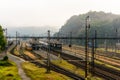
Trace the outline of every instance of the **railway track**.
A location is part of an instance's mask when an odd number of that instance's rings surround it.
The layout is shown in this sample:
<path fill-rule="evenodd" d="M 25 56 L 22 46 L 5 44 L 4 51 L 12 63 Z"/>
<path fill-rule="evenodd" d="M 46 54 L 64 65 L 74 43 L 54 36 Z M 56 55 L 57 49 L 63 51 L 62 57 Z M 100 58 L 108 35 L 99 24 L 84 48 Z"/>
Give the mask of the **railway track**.
<path fill-rule="evenodd" d="M 79 60 L 79 58 L 76 58 L 75 56 L 73 57 L 71 55 L 69 55 L 71 58 L 68 57 L 67 54 L 62 54 L 62 59 L 64 57 L 65 60 L 67 60 L 70 63 L 74 65 L 79 67 L 82 67 L 83 69 L 85 69 L 85 65 L 84 62 L 81 62 L 81 59 Z M 107 79 L 107 80 L 118 80 L 112 77 L 113 77 L 108 75 L 108 73 L 106 73 L 106 75 L 102 73 L 105 73 L 104 71 L 101 71 L 101 69 L 96 68 L 97 71 L 95 72 L 95 75 L 96 75 L 101 77 Z M 34 52 L 34 54 L 36 54 L 40 56 L 40 55 Z M 74 59 L 73 61 L 72 60 L 68 60 L 72 58 L 72 59 Z M 77 59 L 77 60 L 74 60 Z M 56 54 L 56 53 L 55 53 Z M 58 55 L 57 56 L 58 56 Z M 74 61 L 74 62 L 73 61 Z M 77 62 L 76 61 L 77 61 Z M 100 67 L 100 66 L 99 66 Z M 104 69 L 104 68 L 103 69 Z M 111 75 L 111 74 L 110 75 Z"/>
<path fill-rule="evenodd" d="M 103 52 L 96 51 L 95 57 L 96 57 L 95 59 L 98 61 L 106 63 L 105 63 L 113 66 L 118 68 L 120 67 L 120 63 L 119 60 L 117 60 L 109 56 L 111 53 L 109 53 L 109 55 L 108 55 L 108 52 L 105 52 L 103 53 Z M 81 54 L 85 52 L 85 50 L 83 48 L 80 48 L 81 49 L 77 48 L 77 52 L 74 51 L 69 49 L 69 48 L 65 48 L 65 47 L 63 48 L 66 51 L 66 50 L 74 52 L 71 54 L 75 53 L 82 56 L 83 59 L 85 57 L 85 54 Z M 91 52 L 89 52 L 89 57 L 91 57 L 90 53 L 91 54 Z M 88 51 L 92 51 L 90 49 Z M 103 54 L 105 54 L 103 55 Z M 79 50 L 78 49 L 79 49 Z M 112 54 L 113 55 L 113 54 Z M 111 64 L 112 63 L 112 64 Z"/>
<path fill-rule="evenodd" d="M 62 68 L 61 67 L 56 65 L 52 63 L 50 63 L 51 65 L 49 66 L 53 69 L 52 70 L 59 72 L 63 74 L 68 74 L 68 76 L 76 80 L 84 80 L 84 78 L 76 74 L 75 74 L 72 72 Z M 32 53 L 37 56 L 41 57 L 40 54 L 37 53 L 33 51 Z M 44 57 L 41 58 L 46 59 Z M 46 63 L 46 62 L 45 61 L 45 63 Z M 62 70 L 62 71 L 61 72 L 61 70 Z"/>
<path fill-rule="evenodd" d="M 117 77 L 116 74 L 120 74 L 116 72 L 114 70 L 113 71 L 109 69 L 106 70 L 106 68 L 101 68 L 101 66 L 99 66 L 99 71 L 97 67 L 95 72 L 95 75 L 100 76 L 100 77 L 103 77 L 104 79 L 106 79 L 106 80 L 119 80 L 119 78 L 116 78 Z M 82 66 L 83 69 L 84 69 L 84 62 L 81 61 L 82 59 L 75 56 L 69 55 L 68 54 L 62 53 L 61 52 L 58 52 L 58 53 L 61 53 L 61 57 L 66 60 L 72 59 L 72 60 L 77 60 L 77 62 L 75 61 L 73 62 L 73 61 L 67 61 L 70 62 L 72 64 L 76 65 L 77 66 L 81 67 Z M 41 64 L 35 61 L 31 63 L 37 64 L 37 65 L 40 65 Z M 33 60 L 29 60 L 29 57 L 27 56 L 26 59 L 28 59 L 28 61 L 33 61 Z M 109 72 L 110 73 L 104 74 L 104 71 Z M 95 67 L 97 66 L 95 65 Z M 52 66 L 50 66 L 51 68 Z M 116 73 L 114 74 L 114 72 Z M 26 56 L 26 55 L 23 55 Z M 52 68 L 55 69 L 55 68 Z M 68 74 L 68 73 L 65 73 Z M 101 70 L 103 70 L 101 71 Z M 109 74 L 111 74 L 109 75 Z M 57 54 L 56 55 L 57 55 Z M 38 55 L 37 55 L 38 56 Z M 78 61 L 79 61 L 79 62 Z M 44 66 L 45 67 L 45 66 Z M 63 72 L 63 71 L 62 71 Z M 103 72 L 102 72 L 103 71 Z M 111 73 L 112 72 L 112 73 Z M 119 76 L 119 75 L 118 76 Z M 75 79 L 75 78 L 74 79 Z"/>
<path fill-rule="evenodd" d="M 108 80 L 119 80 L 120 78 L 120 72 L 114 69 L 109 68 L 102 65 L 96 64 L 95 65 L 95 75 L 96 75 Z M 86 69 L 84 68 L 85 66 L 85 62 L 83 61 L 81 61 L 81 59 L 74 61 L 71 60 L 70 62 L 69 59 L 71 59 L 72 55 L 70 58 L 69 55 L 64 53 L 65 52 L 61 52 L 61 57 L 66 60 L 70 63 L 76 65 L 74 66 L 83 67 L 81 68 Z M 60 51 L 56 51 L 54 52 L 52 53 L 57 56 L 59 55 L 55 53 L 55 52 L 60 53 Z M 76 57 L 77 60 L 79 58 L 77 57 Z M 75 56 L 73 57 L 75 58 Z M 68 55 L 68 56 L 67 57 L 67 55 Z M 73 59 L 73 58 L 72 57 L 72 59 Z M 98 69 L 99 69 L 99 70 L 98 71 Z"/>
<path fill-rule="evenodd" d="M 84 78 L 78 75 L 71 72 L 56 65 L 52 63 L 50 63 L 51 65 L 50 66 L 51 70 L 55 71 L 70 77 L 76 80 L 86 80 Z M 47 68 L 47 65 L 40 63 L 40 62 L 33 59 L 29 56 L 25 54 L 24 53 L 21 49 L 20 51 L 19 51 L 21 55 L 17 57 L 20 57 L 27 61 L 31 61 L 30 62 L 35 64 L 41 67 L 43 67 Z M 40 55 L 38 56 L 38 54 L 34 55 L 38 57 L 41 57 Z M 15 47 L 11 50 L 11 53 L 13 53 L 13 50 Z M 44 57 L 42 57 L 42 58 L 43 58 Z M 45 63 L 46 63 L 46 62 L 45 61 Z"/>
<path fill-rule="evenodd" d="M 113 73 L 118 76 L 120 76 L 120 71 L 118 71 L 118 70 L 107 67 L 101 64 L 95 63 L 95 67 L 98 68 L 102 68 L 102 70 L 107 71 L 111 73 Z M 99 61 L 101 60 L 95 59 Z M 70 59 L 69 57 L 68 59 Z M 62 52 L 62 54 L 63 54 L 63 53 Z M 81 61 L 81 60 L 80 59 L 80 61 Z M 92 65 L 91 64 L 91 66 L 92 66 Z"/>
<path fill-rule="evenodd" d="M 117 57 L 117 59 L 118 59 L 119 61 L 120 59 L 119 59 L 118 58 L 119 58 L 120 58 L 120 55 L 119 53 L 112 52 L 108 51 L 107 52 L 105 51 L 100 51 L 99 48 L 96 50 L 96 54 L 100 56 L 104 56 L 110 58 L 116 59 L 116 58 L 112 57 L 114 56 Z M 76 46 L 73 45 L 73 49 L 78 50 L 76 51 L 80 50 L 84 51 L 86 49 L 84 47 Z M 67 47 L 66 45 L 64 48 Z M 89 49 L 88 49 L 89 51 L 91 50 Z"/>
<path fill-rule="evenodd" d="M 52 63 L 49 64 L 51 64 L 50 68 L 51 66 L 52 70 L 59 72 L 63 74 L 68 74 L 66 75 L 76 80 L 86 80 L 84 78 L 76 74 L 74 74 L 74 73 L 60 67 Z"/>

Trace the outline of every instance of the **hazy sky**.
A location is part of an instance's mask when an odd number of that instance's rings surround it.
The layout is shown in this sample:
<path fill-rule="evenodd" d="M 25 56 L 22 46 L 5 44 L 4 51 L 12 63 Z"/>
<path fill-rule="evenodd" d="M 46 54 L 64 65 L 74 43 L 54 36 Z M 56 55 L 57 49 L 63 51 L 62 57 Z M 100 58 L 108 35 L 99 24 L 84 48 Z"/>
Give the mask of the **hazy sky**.
<path fill-rule="evenodd" d="M 42 26 L 46 25 L 53 26 L 61 27 L 72 15 L 76 15 L 88 12 L 89 11 L 100 11 L 111 12 L 116 14 L 120 14 L 120 0 L 0 0 L 0 24 L 5 27 L 16 26 L 16 27 L 21 26 Z"/>

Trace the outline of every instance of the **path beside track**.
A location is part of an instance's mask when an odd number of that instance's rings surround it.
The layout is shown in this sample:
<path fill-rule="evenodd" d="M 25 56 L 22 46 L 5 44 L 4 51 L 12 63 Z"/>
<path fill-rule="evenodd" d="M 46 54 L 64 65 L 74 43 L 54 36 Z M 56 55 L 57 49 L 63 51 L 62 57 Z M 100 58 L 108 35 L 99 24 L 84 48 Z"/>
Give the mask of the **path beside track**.
<path fill-rule="evenodd" d="M 21 77 L 22 80 L 32 80 L 25 74 L 24 70 L 23 70 L 21 65 L 25 60 L 22 59 L 13 55 L 8 53 L 7 56 L 8 54 L 9 60 L 10 60 L 16 63 L 16 64 L 18 68 L 18 72 Z"/>

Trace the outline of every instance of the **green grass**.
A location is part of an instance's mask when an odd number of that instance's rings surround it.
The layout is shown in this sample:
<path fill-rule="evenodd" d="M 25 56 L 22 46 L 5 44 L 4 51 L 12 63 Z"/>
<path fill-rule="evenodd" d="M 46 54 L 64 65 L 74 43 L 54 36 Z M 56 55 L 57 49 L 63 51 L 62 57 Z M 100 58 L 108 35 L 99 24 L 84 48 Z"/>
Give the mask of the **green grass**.
<path fill-rule="evenodd" d="M 20 76 L 18 74 L 18 70 L 15 64 L 16 63 L 14 63 L 10 61 L 0 61 L 0 80 L 21 80 Z"/>
<path fill-rule="evenodd" d="M 72 79 L 66 76 L 56 72 L 52 71 L 50 71 L 52 72 L 48 74 L 47 72 L 46 74 L 46 69 L 44 68 L 40 68 L 35 65 L 31 63 L 26 62 L 22 64 L 22 66 L 27 75 L 32 79 L 30 80 L 72 80 Z"/>
<path fill-rule="evenodd" d="M 85 71 L 84 70 L 73 65 L 68 63 L 68 62 L 64 60 L 60 61 L 59 60 L 55 60 L 51 62 L 53 62 L 53 63 L 68 70 L 82 76 L 83 78 L 85 75 Z M 101 78 L 97 77 L 92 77 L 90 75 L 88 80 L 103 80 Z M 89 74 L 91 75 L 90 72 Z"/>
<path fill-rule="evenodd" d="M 14 49 L 14 54 L 18 56 L 20 55 L 18 50 Z"/>
<path fill-rule="evenodd" d="M 53 63 L 59 66 L 69 70 L 77 74 L 79 74 L 83 76 L 84 76 L 85 72 L 84 74 L 84 70 L 81 69 L 76 67 L 76 66 L 73 65 L 68 63 L 67 61 L 63 60 L 62 61 L 62 62 L 58 60 L 51 61 L 53 62 Z"/>
<path fill-rule="evenodd" d="M 103 62 L 97 61 L 95 61 L 95 63 L 103 65 L 107 67 L 115 69 L 120 71 L 120 68 L 107 64 Z"/>

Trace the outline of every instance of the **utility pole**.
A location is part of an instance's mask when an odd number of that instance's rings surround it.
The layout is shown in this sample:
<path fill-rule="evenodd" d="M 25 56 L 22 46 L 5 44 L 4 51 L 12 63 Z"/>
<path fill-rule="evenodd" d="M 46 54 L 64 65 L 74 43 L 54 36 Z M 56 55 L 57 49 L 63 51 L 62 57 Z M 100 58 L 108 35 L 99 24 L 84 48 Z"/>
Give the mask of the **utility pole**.
<path fill-rule="evenodd" d="M 95 30 L 95 53 L 96 51 L 97 46 L 98 48 L 97 41 L 97 30 Z"/>
<path fill-rule="evenodd" d="M 50 30 L 48 30 L 48 47 L 47 60 L 47 73 L 50 73 Z"/>
<path fill-rule="evenodd" d="M 7 54 L 8 44 L 7 33 L 7 27 L 6 30 L 6 43 L 7 41 L 6 46 L 6 52 Z"/>
<path fill-rule="evenodd" d="M 5 32 L 6 44 L 5 49 L 5 53 L 7 53 L 8 46 L 7 35 L 7 28 L 1 30 L 3 30 L 3 32 Z"/>
<path fill-rule="evenodd" d="M 17 45 L 17 30 L 16 32 L 16 47 Z"/>
<path fill-rule="evenodd" d="M 116 52 L 117 48 L 117 44 L 116 46 L 118 40 L 116 40 L 115 43 L 115 54 Z M 116 39 L 118 37 L 118 33 L 117 29 L 115 30 L 116 34 Z"/>
<path fill-rule="evenodd" d="M 3 32 L 5 32 L 6 40 L 7 42 L 7 28 L 3 29 L 2 28 Z"/>
<path fill-rule="evenodd" d="M 94 47 L 95 44 L 94 43 L 95 39 L 93 37 L 92 42 L 92 54 L 91 61 L 92 65 L 90 66 L 92 67 L 91 70 L 93 76 L 94 74 L 94 53 L 95 55 L 94 49 L 95 45 Z"/>
<path fill-rule="evenodd" d="M 59 33 L 61 32 L 58 32 L 57 35 L 57 40 L 59 43 Z"/>
<path fill-rule="evenodd" d="M 107 40 L 105 39 L 104 45 L 105 49 L 105 52 L 107 52 L 107 48 L 108 48 L 107 44 Z M 106 32 L 105 37 L 107 37 L 107 33 Z"/>
<path fill-rule="evenodd" d="M 20 44 L 20 37 L 19 39 L 20 34 L 21 33 L 17 32 L 17 38 L 19 46 Z"/>
<path fill-rule="evenodd" d="M 7 28 L 5 29 L 6 31 L 6 39 L 8 45 L 7 36 Z"/>
<path fill-rule="evenodd" d="M 70 42 L 69 47 L 72 47 L 72 32 L 70 32 Z"/>
<path fill-rule="evenodd" d="M 87 16 L 85 20 L 86 24 L 85 22 L 85 78 L 87 78 L 88 74 L 88 29 L 90 28 L 90 24 L 88 24 L 89 16 Z"/>
<path fill-rule="evenodd" d="M 92 40 L 92 54 L 91 61 L 92 65 L 90 66 L 92 66 L 91 70 L 92 72 L 93 77 L 94 76 L 95 68 L 94 70 L 95 64 L 95 54 L 97 46 L 96 39 L 97 35 L 97 31 L 95 29 L 95 35 L 93 39 Z"/>

